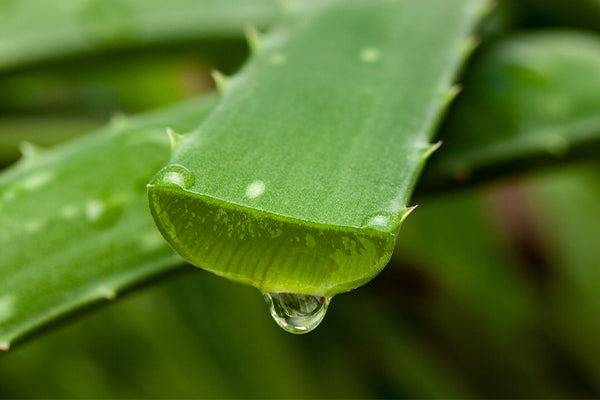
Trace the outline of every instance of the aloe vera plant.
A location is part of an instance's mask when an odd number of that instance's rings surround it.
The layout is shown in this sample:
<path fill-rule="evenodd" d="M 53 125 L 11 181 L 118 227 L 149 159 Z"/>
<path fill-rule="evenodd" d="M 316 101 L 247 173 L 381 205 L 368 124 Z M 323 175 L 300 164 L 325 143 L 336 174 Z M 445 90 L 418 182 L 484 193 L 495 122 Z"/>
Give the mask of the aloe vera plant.
<path fill-rule="evenodd" d="M 55 283 L 61 290 L 48 290 L 31 297 L 36 302 L 11 300 L 0 326 L 0 342 L 6 344 L 47 323 L 86 304 L 106 298 L 105 293 L 117 294 L 122 288 L 135 285 L 147 278 L 181 265 L 182 260 L 171 255 L 171 251 L 165 243 L 161 244 L 157 234 L 151 235 L 153 228 L 142 194 L 137 200 L 132 197 L 126 214 L 128 222 L 121 222 L 108 230 L 88 229 L 87 234 L 95 252 L 93 259 L 100 263 L 103 257 L 112 254 L 113 263 L 110 267 L 112 273 L 119 277 L 119 283 L 103 293 L 89 289 L 106 286 L 105 269 L 96 269 L 94 262 L 86 265 L 88 273 L 60 282 L 79 266 L 88 248 L 64 253 L 63 246 L 76 242 L 80 234 L 74 227 L 88 224 L 74 219 L 56 219 L 52 227 L 40 226 L 38 231 L 26 231 L 25 227 L 34 219 L 47 219 L 45 210 L 35 211 L 35 204 L 48 199 L 45 185 L 40 185 L 22 193 L 21 202 L 13 201 L 1 216 L 5 222 L 12 221 L 2 242 L 2 248 L 20 247 L 19 251 L 3 255 L 0 270 L 6 275 L 15 277 L 0 284 L 4 293 L 34 293 L 49 271 L 42 261 L 52 254 L 60 273 Z M 75 182 L 95 182 L 99 176 L 107 177 L 99 188 L 108 198 L 118 198 L 125 187 L 143 186 L 143 179 L 168 160 L 169 144 L 163 128 L 168 125 L 182 131 L 192 130 L 218 101 L 214 96 L 189 103 L 182 103 L 166 109 L 158 114 L 141 115 L 120 126 L 117 119 L 112 126 L 93 135 L 94 139 L 83 138 L 65 147 L 45 150 L 45 156 L 29 160 L 4 173 L 0 186 L 5 194 L 20 182 L 35 181 L 35 177 L 48 172 L 56 175 L 71 168 L 73 174 L 69 180 L 56 180 L 51 184 L 56 187 L 53 208 L 64 207 L 61 193 L 72 189 Z M 540 52 L 547 54 L 580 37 L 569 33 L 551 35 L 540 33 L 524 37 L 531 46 L 512 45 L 520 43 L 520 35 L 497 43 L 476 62 L 471 69 L 480 71 L 478 86 L 468 84 L 452 111 L 477 104 L 480 94 L 475 89 L 510 79 L 511 68 L 489 68 L 493 61 L 502 65 L 517 61 L 524 69 L 533 68 L 538 65 Z M 593 56 L 581 58 L 579 53 L 557 51 L 555 57 L 561 60 L 560 65 L 580 65 L 583 71 L 597 69 L 598 63 Z M 452 136 L 477 131 L 469 118 L 463 118 L 444 128 L 441 138 L 445 143 L 452 143 Z M 440 175 L 452 177 L 455 171 L 446 163 L 436 162 L 427 167 L 421 184 L 428 189 L 434 188 L 431 177 Z M 119 244 L 124 237 L 145 236 L 156 238 L 156 248 L 130 247 Z M 487 146 L 513 149 L 512 158 L 524 160 L 518 146 L 510 145 L 511 136 L 497 135 Z M 52 237 L 58 232 L 62 232 L 54 246 L 49 246 L 46 253 L 31 261 L 30 255 L 37 253 L 39 240 L 35 237 Z M 532 97 L 532 91 L 509 90 L 504 101 L 510 104 L 519 104 Z M 554 79 L 559 80 L 564 87 L 571 87 L 580 79 L 578 74 L 559 74 L 549 77 L 549 87 L 555 87 Z M 458 159 L 461 151 L 454 145 L 440 147 L 437 160 Z M 563 124 L 565 136 L 577 135 L 578 114 L 572 114 L 570 123 Z M 94 161 L 95 168 L 87 168 L 90 154 L 95 153 L 98 143 L 110 150 Z M 129 167 L 130 157 L 140 158 L 149 169 L 144 171 Z M 411 232 L 401 240 L 400 254 L 410 254 Z M 599 42 L 591 38 L 580 43 L 590 46 L 585 53 L 592 55 Z M 80 199 L 82 211 L 90 193 L 78 191 L 71 196 Z M 546 153 L 546 149 L 542 146 L 528 156 L 531 161 Z M 486 118 L 489 125 L 480 128 L 487 131 L 495 128 L 494 118 Z M 545 119 L 533 119 L 529 125 L 543 127 Z M 156 263 L 150 268 L 132 267 L 142 265 L 155 258 Z M 123 186 L 113 186 L 111 176 L 118 177 Z M 122 147 L 123 141 L 137 139 L 138 143 Z M 531 128 L 521 134 L 534 134 L 539 130 Z M 562 157 L 553 157 L 557 160 L 571 157 L 574 153 L 567 153 Z M 491 156 L 488 160 L 490 166 L 497 162 Z M 591 135 L 588 140 L 593 144 L 596 136 Z M 507 113 L 503 119 L 510 120 L 512 114 Z M 536 166 L 532 161 L 521 165 Z M 443 191 L 444 185 L 436 188 L 437 192 Z M 515 171 L 506 167 L 505 173 Z"/>
<path fill-rule="evenodd" d="M 23 146 L 24 158 L 0 178 L 0 223 L 3 228 L 0 234 L 0 246 L 3 250 L 0 265 L 4 278 L 0 284 L 0 348 L 7 350 L 13 340 L 48 322 L 84 305 L 115 297 L 118 291 L 181 263 L 180 259 L 164 244 L 147 211 L 145 196 L 145 183 L 168 157 L 168 142 L 163 126 L 169 124 L 175 128 L 185 128 L 208 111 L 214 102 L 209 99 L 187 103 L 136 119 L 120 118 L 104 130 L 47 152 L 28 145 Z M 65 201 L 65 192 L 70 200 Z"/>
<path fill-rule="evenodd" d="M 465 93 L 456 102 L 440 134 L 444 144 L 443 150 L 434 155 L 421 182 L 422 190 L 436 190 L 519 171 L 546 164 L 558 164 L 566 159 L 595 158 L 600 151 L 600 139 L 598 135 L 600 124 L 600 81 L 596 79 L 600 65 L 600 42 L 596 34 L 554 31 L 545 33 L 523 34 L 496 43 L 481 55 L 482 62 L 475 64 L 465 82 Z"/>
<path fill-rule="evenodd" d="M 335 314 L 315 335 L 290 339 L 269 325 L 259 295 L 186 266 L 195 278 L 181 274 L 182 283 L 155 299 L 133 298 L 136 309 L 106 307 L 108 317 L 74 339 L 39 341 L 29 348 L 58 347 L 37 358 L 24 347 L 0 358 L 0 397 L 54 397 L 41 386 L 32 393 L 22 388 L 32 381 L 31 364 L 45 377 L 43 364 L 61 365 L 51 375 L 57 397 L 105 397 L 204 396 L 393 397 L 508 397 L 517 395 L 597 397 L 596 280 L 597 251 L 590 244 L 597 221 L 597 170 L 589 169 L 597 160 L 600 129 L 597 79 L 599 44 L 598 34 L 556 31 L 489 37 L 490 25 L 484 26 L 483 45 L 458 82 L 465 88 L 454 103 L 456 77 L 477 41 L 471 37 L 489 2 L 473 0 L 332 1 L 282 1 L 282 17 L 264 37 L 248 29 L 252 50 L 249 62 L 230 79 L 216 74 L 221 94 L 131 118 L 117 117 L 103 130 L 48 151 L 22 144 L 23 160 L 0 174 L 0 348 L 7 351 L 13 344 L 84 306 L 113 299 L 127 289 L 185 265 L 162 238 L 150 215 L 151 209 L 166 239 L 190 261 L 217 274 L 267 290 L 272 313 L 287 330 L 304 333 L 321 321 L 331 296 L 362 284 L 377 274 L 395 249 L 389 266 L 370 287 L 337 299 Z M 0 144 L 12 152 L 24 129 L 47 144 L 61 140 L 47 121 L 62 121 L 61 136 L 81 104 L 61 103 L 66 114 L 54 120 L 52 95 L 38 83 L 90 84 L 79 62 L 94 66 L 107 93 L 127 94 L 127 104 L 164 104 L 182 96 L 170 88 L 168 69 L 144 65 L 155 73 L 130 79 L 122 62 L 171 64 L 183 46 L 207 57 L 203 39 L 240 35 L 244 22 L 270 27 L 276 5 L 266 0 L 175 2 L 116 0 L 54 3 L 55 12 L 42 16 L 46 4 L 25 0 L 0 3 L 0 66 L 3 91 L 0 112 Z M 493 185 L 485 191 L 493 202 L 464 201 L 482 195 L 478 190 L 453 198 L 444 194 L 464 185 L 578 159 L 592 160 L 577 174 L 564 176 L 563 185 L 535 196 L 536 216 L 546 223 L 543 236 L 531 229 L 536 223 L 523 204 L 499 195 Z M 561 16 L 560 3 L 529 0 L 514 8 L 548 11 L 549 20 L 528 20 L 518 28 L 570 24 L 595 29 L 597 0 L 581 1 Z M 25 68 L 19 65 L 85 52 L 99 53 Z M 103 364 L 113 351 L 144 362 Z M 395 244 L 400 224 L 415 201 L 423 207 L 410 218 Z M 84 378 L 73 385 L 70 373 L 75 362 Z M 246 372 L 255 363 L 270 364 L 253 375 Z M 494 237 L 512 223 L 513 236 Z M 442 143 L 429 162 L 423 163 L 439 139 Z M 337 378 L 336 384 L 323 389 L 316 383 Z M 43 104 L 27 84 L 48 96 Z M 177 46 L 138 48 L 182 40 Z M 121 58 L 110 68 L 103 68 L 104 59 Z M 152 176 L 149 205 L 146 185 Z M 109 51 L 136 47 L 132 53 Z M 151 380 L 159 373 L 165 383 Z"/>
<path fill-rule="evenodd" d="M 41 2 L 34 0 L 4 1 L 0 4 L 0 70 L 64 55 L 114 48 L 123 48 L 155 42 L 173 41 L 194 38 L 235 36 L 241 33 L 245 24 L 265 26 L 277 15 L 277 8 L 271 0 L 250 0 L 242 2 L 234 0 L 175 0 L 167 2 L 151 0 L 99 0 L 83 1 L 57 0 L 50 2 Z"/>
<path fill-rule="evenodd" d="M 410 211 L 407 202 L 424 161 L 438 145 L 431 143 L 435 127 L 451 97 L 454 77 L 467 55 L 466 49 L 488 2 L 458 1 L 439 3 L 435 8 L 425 2 L 386 2 L 375 7 L 363 1 L 296 2 L 282 22 L 254 44 L 256 50 L 243 70 L 232 78 L 218 78 L 222 96 L 218 106 L 192 135 L 173 135 L 174 151 L 170 162 L 149 183 L 150 208 L 160 230 L 175 250 L 191 263 L 228 278 L 253 285 L 263 292 L 292 293 L 330 297 L 364 284 L 383 268 L 391 256 L 400 224 Z M 285 304 L 293 299 L 278 299 Z"/>

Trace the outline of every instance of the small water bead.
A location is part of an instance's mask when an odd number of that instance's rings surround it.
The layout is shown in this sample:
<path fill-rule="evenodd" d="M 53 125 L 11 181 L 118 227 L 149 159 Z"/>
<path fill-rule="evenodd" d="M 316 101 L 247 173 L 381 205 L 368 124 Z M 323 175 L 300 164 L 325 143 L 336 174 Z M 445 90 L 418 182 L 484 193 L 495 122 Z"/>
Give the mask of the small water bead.
<path fill-rule="evenodd" d="M 156 184 L 164 186 L 178 186 L 184 189 L 188 189 L 194 185 L 195 179 L 192 173 L 186 168 L 180 165 L 176 164 L 172 164 L 167 166 L 160 170 L 155 180 Z"/>
<path fill-rule="evenodd" d="M 398 224 L 398 216 L 391 212 L 385 211 L 381 211 L 373 214 L 364 219 L 361 225 L 362 228 L 369 228 L 377 230 L 386 232 L 393 231 Z"/>
<path fill-rule="evenodd" d="M 307 333 L 315 329 L 323 319 L 325 315 L 331 299 L 330 297 L 294 293 L 284 292 L 271 292 L 263 294 L 266 302 L 267 302 L 271 315 L 275 321 L 281 328 L 290 333 L 297 334 L 302 334 Z"/>

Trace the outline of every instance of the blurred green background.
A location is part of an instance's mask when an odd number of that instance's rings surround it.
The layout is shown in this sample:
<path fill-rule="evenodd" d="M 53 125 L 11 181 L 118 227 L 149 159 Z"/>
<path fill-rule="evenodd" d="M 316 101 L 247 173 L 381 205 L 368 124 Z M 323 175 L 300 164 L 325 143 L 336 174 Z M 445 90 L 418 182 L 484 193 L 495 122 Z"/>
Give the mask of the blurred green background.
<path fill-rule="evenodd" d="M 402 228 L 393 260 L 379 276 L 359 290 L 335 298 L 321 327 L 304 337 L 284 333 L 272 320 L 259 292 L 191 267 L 132 293 L 111 304 L 67 320 L 46 333 L 0 355 L 0 396 L 4 398 L 221 398 L 496 397 L 600 397 L 600 164 L 591 162 L 550 169 L 457 192 L 414 199 L 420 206 Z M 44 146 L 59 142 L 105 124 L 116 113 L 130 113 L 163 106 L 212 89 L 208 73 L 213 67 L 232 74 L 245 59 L 248 49 L 238 33 L 224 38 L 209 39 L 185 38 L 163 43 L 93 48 L 90 52 L 4 68 L 0 73 L 0 164 L 6 166 L 18 159 L 17 144 L 24 139 Z M 564 26 L 598 30 L 600 18 L 589 18 L 597 3 L 585 0 L 564 12 L 566 1 L 507 3 L 506 13 L 518 29 Z"/>

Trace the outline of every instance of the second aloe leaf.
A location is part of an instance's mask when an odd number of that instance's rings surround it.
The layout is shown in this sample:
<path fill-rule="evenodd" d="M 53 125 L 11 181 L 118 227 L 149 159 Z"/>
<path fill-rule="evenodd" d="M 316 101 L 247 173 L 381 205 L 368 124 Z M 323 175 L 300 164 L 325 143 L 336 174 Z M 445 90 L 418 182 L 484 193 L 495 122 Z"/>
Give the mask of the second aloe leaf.
<path fill-rule="evenodd" d="M 465 90 L 453 105 L 440 135 L 444 148 L 433 156 L 420 182 L 421 192 L 432 192 L 522 171 L 537 166 L 562 162 L 566 159 L 595 159 L 600 150 L 599 128 L 600 124 L 600 82 L 597 78 L 600 64 L 600 40 L 596 34 L 568 31 L 550 31 L 516 35 L 504 39 L 487 48 L 474 64 L 464 82 Z"/>
<path fill-rule="evenodd" d="M 402 220 L 409 214 L 408 202 L 419 173 L 428 155 L 436 148 L 431 143 L 438 122 L 450 99 L 455 76 L 467 56 L 472 33 L 489 3 L 477 0 L 379 2 L 348 0 L 292 3 L 288 15 L 267 35 L 254 43 L 255 55 L 237 76 L 222 80 L 222 100 L 196 132 L 184 136 L 173 135 L 174 151 L 171 162 L 154 177 L 149 186 L 150 207 L 157 225 L 167 240 L 187 261 L 222 276 L 256 286 L 262 292 L 287 292 L 329 296 L 356 288 L 374 277 L 389 261 Z"/>

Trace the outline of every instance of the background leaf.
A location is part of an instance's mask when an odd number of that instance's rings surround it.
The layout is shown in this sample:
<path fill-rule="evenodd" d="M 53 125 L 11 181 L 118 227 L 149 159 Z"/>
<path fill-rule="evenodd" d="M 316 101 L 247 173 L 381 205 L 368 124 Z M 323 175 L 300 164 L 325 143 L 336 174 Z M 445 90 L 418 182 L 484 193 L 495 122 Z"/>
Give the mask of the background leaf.
<path fill-rule="evenodd" d="M 597 34 L 554 31 L 521 34 L 490 44 L 474 62 L 464 83 L 464 92 L 452 107 L 440 133 L 443 144 L 439 152 L 434 154 L 420 183 L 423 190 L 432 190 L 480 181 L 549 164 L 555 164 L 578 158 L 596 159 L 600 151 L 600 81 L 596 78 L 600 65 L 600 38 Z"/>
<path fill-rule="evenodd" d="M 28 146 L 23 159 L 0 177 L 0 223 L 3 227 L 0 237 L 0 246 L 3 250 L 0 268 L 5 277 L 0 284 L 0 344 L 5 351 L 14 339 L 81 306 L 115 297 L 119 291 L 182 262 L 164 243 L 148 214 L 146 202 L 146 182 L 168 157 L 168 140 L 163 128 L 168 124 L 175 129 L 186 127 L 198 118 L 209 111 L 214 102 L 208 99 L 204 101 L 194 101 L 169 109 L 131 119 L 124 117 L 102 131 L 48 152 Z"/>
<path fill-rule="evenodd" d="M 83 1 L 57 0 L 50 2 L 40 2 L 36 0 L 5 0 L 0 6 L 0 70 L 32 62 L 69 54 L 145 45 L 149 43 L 178 41 L 217 36 L 222 37 L 239 36 L 245 24 L 252 24 L 262 27 L 269 23 L 278 13 L 272 0 L 247 0 L 241 3 L 235 0 L 175 0 L 167 2 L 156 0 L 95 0 Z"/>

